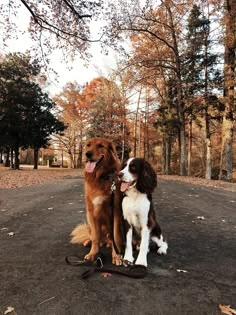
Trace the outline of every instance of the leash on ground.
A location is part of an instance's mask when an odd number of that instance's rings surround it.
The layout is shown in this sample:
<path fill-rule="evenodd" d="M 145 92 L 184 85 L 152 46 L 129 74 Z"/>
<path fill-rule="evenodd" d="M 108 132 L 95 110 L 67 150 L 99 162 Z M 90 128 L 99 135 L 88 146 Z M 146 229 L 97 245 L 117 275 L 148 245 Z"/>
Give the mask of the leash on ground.
<path fill-rule="evenodd" d="M 94 262 L 89 261 L 85 260 L 80 260 L 79 256 L 73 255 L 66 256 L 65 260 L 69 265 L 74 266 L 80 266 L 89 267 L 79 276 L 83 279 L 87 279 L 88 278 L 93 274 L 97 272 L 98 273 L 106 273 L 116 274 L 128 277 L 137 279 L 144 278 L 147 274 L 147 269 L 145 266 L 141 265 L 128 265 L 126 268 L 125 266 L 107 267 L 104 266 L 105 257 L 102 253 L 98 253 Z"/>
<path fill-rule="evenodd" d="M 103 254 L 99 252 L 96 256 L 94 262 L 89 261 L 85 260 L 80 260 L 79 256 L 72 255 L 66 256 L 65 260 L 69 265 L 76 266 L 85 266 L 90 267 L 80 275 L 82 279 L 86 279 L 96 272 L 104 273 L 104 272 L 116 274 L 138 279 L 143 278 L 147 275 L 147 268 L 142 265 L 131 265 L 123 261 L 123 266 L 118 266 L 111 268 L 104 267 L 105 258 Z M 111 238 L 113 246 L 117 255 L 122 257 L 121 253 L 118 248 L 115 242 L 114 233 L 114 213 L 115 193 L 116 187 L 115 182 L 113 177 L 112 182 L 110 190 L 111 192 Z"/>

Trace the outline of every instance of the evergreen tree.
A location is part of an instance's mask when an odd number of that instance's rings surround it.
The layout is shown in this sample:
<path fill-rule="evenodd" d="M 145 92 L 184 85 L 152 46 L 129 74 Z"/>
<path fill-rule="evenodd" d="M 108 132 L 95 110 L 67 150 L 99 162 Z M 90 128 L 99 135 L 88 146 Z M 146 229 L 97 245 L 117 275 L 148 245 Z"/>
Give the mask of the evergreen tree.
<path fill-rule="evenodd" d="M 55 105 L 46 94 L 42 92 L 41 87 L 30 79 L 39 74 L 40 69 L 37 63 L 31 62 L 29 54 L 15 54 L 8 54 L 5 59 L 0 64 L 0 80 L 1 84 L 0 99 L 0 145 L 3 145 L 15 153 L 14 169 L 19 169 L 19 148 L 31 147 L 37 150 L 41 147 L 46 146 L 49 140 L 49 135 L 55 132 L 59 132 L 64 129 L 64 125 L 55 118 L 51 112 Z M 37 167 L 36 161 L 34 166 Z"/>
<path fill-rule="evenodd" d="M 189 128 L 192 128 L 192 122 L 197 112 L 201 112 L 204 119 L 205 144 L 206 148 L 206 165 L 205 178 L 211 179 L 212 160 L 211 153 L 211 120 L 220 117 L 219 112 L 222 108 L 222 104 L 220 103 L 215 95 L 215 90 L 220 89 L 222 78 L 221 74 L 217 65 L 219 56 L 212 51 L 212 41 L 210 38 L 210 20 L 203 15 L 197 5 L 194 5 L 189 16 L 188 23 L 188 31 L 187 35 L 188 43 L 183 64 L 183 75 L 185 82 L 185 89 L 186 111 L 188 115 L 189 124 Z M 189 157 L 188 161 L 189 166 L 189 170 L 188 174 L 190 175 L 191 159 L 191 151 L 192 139 L 189 139 Z M 192 130 L 189 130 L 189 137 L 192 138 Z M 196 96 L 198 96 L 198 101 L 196 101 Z"/>

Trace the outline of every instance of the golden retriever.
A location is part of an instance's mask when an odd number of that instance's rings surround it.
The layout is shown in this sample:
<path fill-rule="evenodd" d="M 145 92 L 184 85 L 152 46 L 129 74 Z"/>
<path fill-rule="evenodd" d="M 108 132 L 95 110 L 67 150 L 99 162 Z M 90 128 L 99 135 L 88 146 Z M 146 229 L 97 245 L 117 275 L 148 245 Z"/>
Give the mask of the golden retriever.
<path fill-rule="evenodd" d="M 117 179 L 117 173 L 119 172 L 120 166 L 116 151 L 113 143 L 107 139 L 101 138 L 93 138 L 88 140 L 85 147 L 85 171 L 84 169 L 85 196 L 88 224 L 80 225 L 75 228 L 71 234 L 72 237 L 71 242 L 87 245 L 91 243 L 91 248 L 89 252 L 85 257 L 86 260 L 94 261 L 99 250 L 101 244 L 104 243 L 112 246 L 112 263 L 118 265 L 122 263 L 120 256 L 116 252 L 111 240 L 112 226 L 113 224 L 113 234 L 115 243 L 119 251 L 121 251 L 122 241 L 121 223 L 120 194 L 120 190 L 118 186 L 114 192 L 114 220 L 112 225 L 111 186 L 115 180 L 117 186 L 119 185 Z"/>

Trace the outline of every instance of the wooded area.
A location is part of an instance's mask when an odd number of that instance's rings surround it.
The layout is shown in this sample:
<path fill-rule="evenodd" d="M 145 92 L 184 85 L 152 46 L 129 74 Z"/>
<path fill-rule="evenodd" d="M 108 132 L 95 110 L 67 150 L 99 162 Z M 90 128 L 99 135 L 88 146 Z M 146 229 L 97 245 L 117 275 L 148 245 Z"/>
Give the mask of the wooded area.
<path fill-rule="evenodd" d="M 78 51 L 84 59 L 92 40 L 89 31 L 89 22 L 93 17 L 99 19 L 102 13 L 105 22 L 99 39 L 104 47 L 111 44 L 120 54 L 120 58 L 109 77 L 98 77 L 83 86 L 79 86 L 78 82 L 69 82 L 60 93 L 54 96 L 52 101 L 44 92 L 39 80 L 41 67 L 39 61 L 35 61 L 28 55 L 12 54 L 0 57 L 0 144 L 2 153 L 14 150 L 17 157 L 20 146 L 23 149 L 30 147 L 35 149 L 36 159 L 38 149 L 50 145 L 69 155 L 71 167 L 82 167 L 83 144 L 87 137 L 100 136 L 112 139 L 116 144 L 120 159 L 124 160 L 128 155 L 148 158 L 162 174 L 190 175 L 232 181 L 236 162 L 236 143 L 234 139 L 236 107 L 235 103 L 236 23 L 236 4 L 234 0 L 174 1 L 147 1 L 141 5 L 139 1 L 121 1 L 105 4 L 98 2 L 85 2 L 59 1 L 59 5 L 50 7 L 43 1 L 42 8 L 35 5 L 34 1 L 20 1 L 29 11 L 32 17 L 30 30 L 34 41 L 45 32 L 51 36 L 56 36 L 57 41 L 39 42 L 46 55 L 54 47 L 65 49 L 73 55 Z M 65 18 L 60 19 L 64 11 L 69 15 L 71 26 Z M 35 112 L 29 116 L 31 111 Z"/>

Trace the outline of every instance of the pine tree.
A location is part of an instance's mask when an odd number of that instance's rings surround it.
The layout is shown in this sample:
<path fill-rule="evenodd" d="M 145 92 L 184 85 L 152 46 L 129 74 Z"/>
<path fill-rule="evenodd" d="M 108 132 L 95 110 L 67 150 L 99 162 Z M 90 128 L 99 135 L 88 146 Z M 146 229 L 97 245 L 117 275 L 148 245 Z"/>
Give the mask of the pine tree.
<path fill-rule="evenodd" d="M 220 89 L 221 75 L 217 65 L 218 55 L 212 52 L 212 42 L 210 39 L 210 20 L 202 14 L 198 6 L 194 5 L 191 11 L 188 21 L 188 42 L 183 70 L 183 75 L 185 79 L 185 93 L 186 103 L 188 104 L 186 112 L 189 114 L 189 137 L 192 137 L 191 127 L 192 129 L 192 122 L 197 112 L 201 112 L 204 119 L 205 147 L 206 147 L 206 162 L 205 179 L 211 179 L 212 162 L 211 149 L 211 120 L 219 117 L 219 115 L 212 116 L 212 108 L 220 110 L 221 104 L 215 96 L 215 92 L 214 89 Z M 189 174 L 190 176 L 191 154 L 192 139 L 189 139 Z M 200 102 L 196 102 L 196 96 L 203 101 Z"/>

